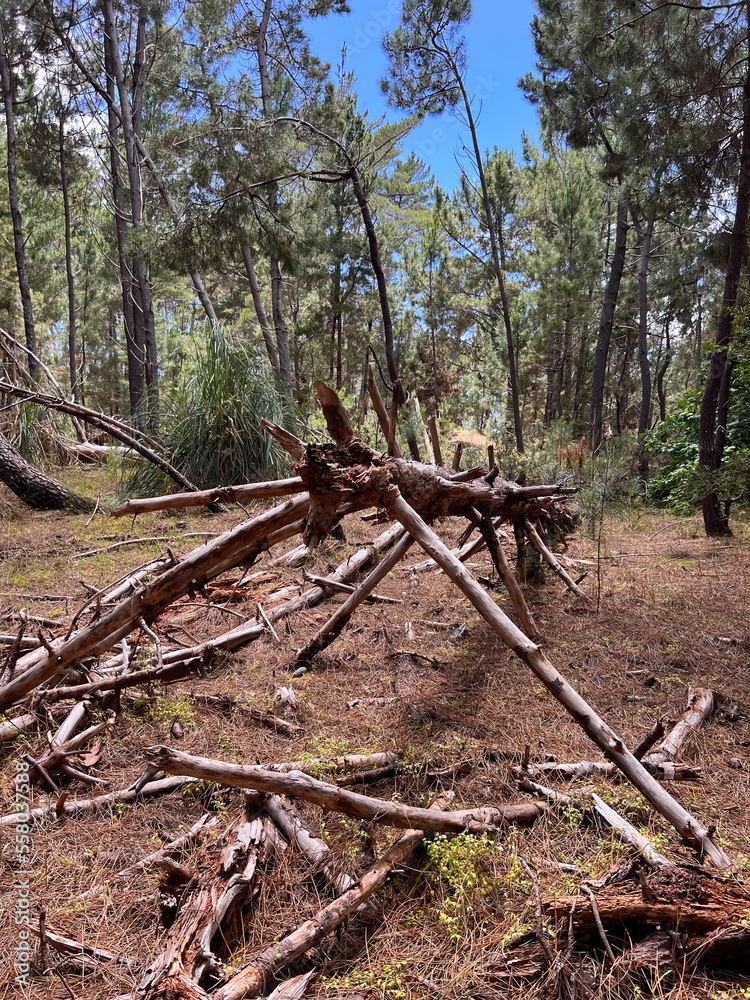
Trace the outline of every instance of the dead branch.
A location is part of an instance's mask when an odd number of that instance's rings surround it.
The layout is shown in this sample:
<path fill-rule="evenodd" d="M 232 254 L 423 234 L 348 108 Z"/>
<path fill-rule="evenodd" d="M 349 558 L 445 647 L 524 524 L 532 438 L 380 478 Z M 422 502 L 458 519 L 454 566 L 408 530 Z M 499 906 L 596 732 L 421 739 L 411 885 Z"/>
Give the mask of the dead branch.
<path fill-rule="evenodd" d="M 206 490 L 140 499 L 129 499 L 110 512 L 111 516 L 117 517 L 161 510 L 179 509 L 217 504 L 241 503 L 267 498 L 276 498 L 306 491 L 306 488 L 299 476 L 278 481 L 218 487 Z"/>
<path fill-rule="evenodd" d="M 524 526 L 525 530 L 533 546 L 552 569 L 563 581 L 570 590 L 575 594 L 588 602 L 590 599 L 578 586 L 544 543 L 538 532 L 530 521 L 524 520 Z"/>
<path fill-rule="evenodd" d="M 727 868 L 732 865 L 724 851 L 714 842 L 710 833 L 671 796 L 627 749 L 624 743 L 575 689 L 570 686 L 548 660 L 539 647 L 529 640 L 503 613 L 462 565 L 401 495 L 395 487 L 391 487 L 385 506 L 417 540 L 427 554 L 434 558 L 469 599 L 485 620 L 516 655 L 526 663 L 535 675 L 581 726 L 589 737 L 612 762 L 616 764 L 649 801 L 701 855 L 706 854 L 718 868 Z"/>
<path fill-rule="evenodd" d="M 50 677 L 82 656 L 104 651 L 129 633 L 138 619 L 145 615 L 153 616 L 196 584 L 211 579 L 240 562 L 252 560 L 269 545 L 269 536 L 275 531 L 295 521 L 308 504 L 307 496 L 302 494 L 221 535 L 216 539 L 200 547 L 113 607 L 91 624 L 66 640 L 55 640 L 53 654 L 43 649 L 33 651 L 18 659 L 16 676 L 0 689 L 0 709 L 7 708 Z"/>
<path fill-rule="evenodd" d="M 80 799 L 67 797 L 67 792 L 57 801 L 33 808 L 28 811 L 28 821 L 44 819 L 51 816 L 74 816 L 89 813 L 103 807 L 110 806 L 116 803 L 133 803 L 144 797 L 156 796 L 170 793 L 186 786 L 196 784 L 195 780 L 188 777 L 172 777 L 146 782 L 140 789 L 128 788 L 89 798 Z M 0 817 L 0 827 L 13 826 L 19 822 L 19 813 L 15 812 Z"/>
<path fill-rule="evenodd" d="M 144 753 L 149 764 L 167 772 L 270 793 L 305 799 L 326 809 L 388 825 L 405 828 L 412 827 L 434 832 L 467 832 L 478 833 L 511 823 L 532 824 L 544 809 L 533 803 L 528 803 L 470 809 L 437 815 L 429 810 L 365 796 L 318 780 L 301 772 L 275 773 L 263 767 L 236 765 L 184 753 L 165 746 L 157 745 L 146 749 Z"/>

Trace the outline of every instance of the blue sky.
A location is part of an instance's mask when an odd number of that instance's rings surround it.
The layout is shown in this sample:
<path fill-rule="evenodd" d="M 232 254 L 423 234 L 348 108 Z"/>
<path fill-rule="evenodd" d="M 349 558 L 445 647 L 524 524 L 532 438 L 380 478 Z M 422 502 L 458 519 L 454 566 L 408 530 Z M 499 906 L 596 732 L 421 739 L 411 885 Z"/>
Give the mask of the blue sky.
<path fill-rule="evenodd" d="M 468 65 L 466 81 L 469 92 L 474 95 L 480 143 L 483 149 L 492 147 L 520 151 L 521 132 L 525 130 L 534 140 L 538 138 L 536 111 L 525 99 L 517 87 L 518 78 L 534 68 L 535 56 L 529 24 L 535 12 L 534 0 L 474 0 L 472 18 L 466 29 Z M 314 53 L 335 66 L 339 62 L 342 45 L 347 47 L 347 68 L 356 74 L 360 108 L 368 110 L 372 120 L 387 112 L 388 120 L 397 120 L 398 114 L 387 109 L 379 90 L 379 80 L 387 71 L 386 59 L 381 46 L 382 33 L 395 29 L 400 18 L 401 0 L 349 0 L 350 14 L 317 19 L 306 24 Z M 460 175 L 456 157 L 467 138 L 461 125 L 447 115 L 429 119 L 407 137 L 403 145 L 404 153 L 414 150 L 431 168 L 433 173 L 443 186 L 451 190 Z"/>

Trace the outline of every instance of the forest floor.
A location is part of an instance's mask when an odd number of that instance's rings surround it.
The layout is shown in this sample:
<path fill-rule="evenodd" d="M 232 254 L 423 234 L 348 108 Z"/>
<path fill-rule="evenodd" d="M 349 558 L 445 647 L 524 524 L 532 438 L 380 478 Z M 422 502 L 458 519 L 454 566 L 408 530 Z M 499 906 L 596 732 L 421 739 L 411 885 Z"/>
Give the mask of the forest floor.
<path fill-rule="evenodd" d="M 288 666 L 293 655 L 342 599 L 338 596 L 278 623 L 279 643 L 267 634 L 197 677 L 121 699 L 121 713 L 91 770 L 113 789 L 128 787 L 144 771 L 142 748 L 158 743 L 236 763 L 269 763 L 389 750 L 400 750 L 407 764 L 398 775 L 362 791 L 414 805 L 429 804 L 438 786 L 454 790 L 457 808 L 521 801 L 510 767 L 528 745 L 532 759 L 601 760 L 581 730 L 493 634 L 444 575 L 436 571 L 409 575 L 401 565 L 377 589 L 403 603 L 364 605 L 317 669 L 291 680 Z M 604 518 L 600 539 L 592 539 L 583 524 L 565 554 L 593 602 L 590 608 L 569 595 L 555 576 L 526 593 L 551 661 L 632 747 L 660 716 L 675 719 L 685 707 L 690 686 L 710 687 L 741 707 L 738 722 L 709 721 L 686 746 L 683 759 L 702 767 L 703 780 L 670 788 L 704 824 L 716 824 L 719 842 L 745 878 L 750 870 L 750 524 L 738 517 L 734 539 L 704 538 L 699 518 L 678 518 L 637 508 Z M 534 933 L 534 884 L 518 858 L 526 860 L 545 899 L 574 894 L 585 879 L 600 877 L 629 858 L 628 849 L 609 833 L 583 823 L 574 809 L 564 816 L 551 811 L 529 828 L 509 828 L 499 837 L 436 838 L 400 869 L 370 909 L 310 955 L 319 971 L 305 995 L 315 999 L 525 998 L 548 995 L 549 984 L 523 979 L 523 962 L 512 963 L 514 944 Z M 218 832 L 242 811 L 241 791 L 206 786 L 81 817 L 33 825 L 31 900 L 53 931 L 129 957 L 131 966 L 109 964 L 32 983 L 30 998 L 109 998 L 132 991 L 160 947 L 157 877 L 149 872 L 118 881 L 113 875 L 188 829 L 207 810 L 219 816 Z M 184 512 L 142 515 L 136 521 L 28 512 L 4 491 L 0 496 L 0 633 L 16 632 L 19 608 L 45 619 L 47 634 L 58 634 L 83 600 L 81 580 L 100 588 L 169 548 L 178 556 L 247 516 L 238 506 L 223 514 Z M 235 968 L 319 910 L 324 900 L 307 860 L 290 848 L 262 879 L 227 961 Z M 576 954 L 581 996 L 737 998 L 750 996 L 750 979 L 705 971 L 625 980 L 602 976 L 601 952 Z M 273 590 L 303 582 L 301 570 L 279 566 L 234 594 L 226 609 L 211 607 L 201 595 L 182 599 L 158 620 L 189 641 L 205 641 L 249 616 Z M 297 803 L 301 814 L 331 846 L 336 866 L 357 877 L 397 835 L 392 830 Z M 695 861 L 670 828 L 627 783 L 601 779 L 563 790 L 594 789 L 644 832 L 673 862 Z M 221 711 L 196 702 L 192 694 L 230 694 L 257 708 L 283 714 L 298 727 L 290 737 L 259 726 L 244 713 Z M 307 569 L 324 575 L 379 530 L 354 517 L 345 523 L 346 542 L 327 539 Z M 13 923 L 12 827 L 0 828 L 3 855 L 0 953 L 10 956 L 18 933 Z M 13 778 L 22 753 L 38 754 L 46 740 L 42 732 L 6 745 L 0 763 L 0 813 L 13 809 Z M 236 570 L 209 587 L 208 597 L 227 603 Z M 200 869 L 209 841 L 179 859 L 187 869 Z M 477 575 L 493 579 L 486 550 L 470 560 Z M 275 696 L 281 686 L 293 689 L 297 706 L 283 710 Z M 8 962 L 0 997 L 19 996 Z M 453 776 L 429 782 L 421 765 L 453 771 Z M 85 902 L 80 895 L 99 882 L 111 886 L 99 898 Z M 451 545 L 461 527 L 446 522 L 438 529 Z M 110 547 L 119 540 L 150 539 L 130 546 Z M 176 719 L 184 734 L 176 745 L 172 728 Z M 492 590 L 503 609 L 510 606 L 504 593 Z M 88 796 L 85 786 L 71 782 L 71 792 Z M 414 547 L 404 565 L 424 558 Z"/>

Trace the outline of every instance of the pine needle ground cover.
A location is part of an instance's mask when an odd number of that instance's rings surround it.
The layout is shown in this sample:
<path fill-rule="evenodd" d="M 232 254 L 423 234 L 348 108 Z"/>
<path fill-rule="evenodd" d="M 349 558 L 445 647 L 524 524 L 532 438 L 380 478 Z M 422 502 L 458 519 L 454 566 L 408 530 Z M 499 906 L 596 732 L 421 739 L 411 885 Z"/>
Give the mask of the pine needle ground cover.
<path fill-rule="evenodd" d="M 345 754 L 397 750 L 404 756 L 396 774 L 362 790 L 371 795 L 426 806 L 441 789 L 456 793 L 455 808 L 519 800 L 512 768 L 528 746 L 531 759 L 598 760 L 587 739 L 501 645 L 441 573 L 410 574 L 398 569 L 378 589 L 402 604 L 366 604 L 327 655 L 304 675 L 292 679 L 287 668 L 295 652 L 324 621 L 339 597 L 276 625 L 279 643 L 269 634 L 190 680 L 123 693 L 117 722 L 103 738 L 91 773 L 109 782 L 105 790 L 128 787 L 143 771 L 142 747 L 176 740 L 183 751 L 238 763 L 326 760 Z M 699 521 L 643 514 L 604 522 L 601 550 L 584 532 L 571 539 L 566 558 L 590 594 L 601 597 L 598 613 L 563 595 L 556 577 L 526 592 L 550 655 L 632 747 L 659 717 L 675 718 L 684 708 L 689 686 L 711 687 L 740 710 L 707 723 L 685 748 L 684 759 L 702 768 L 702 780 L 675 789 L 685 807 L 716 824 L 719 841 L 745 877 L 750 866 L 750 730 L 747 719 L 748 605 L 750 562 L 747 528 L 742 524 L 729 542 L 705 539 Z M 527 830 L 510 828 L 498 837 L 434 837 L 399 870 L 364 915 L 355 917 L 290 973 L 314 966 L 320 971 L 306 994 L 312 998 L 543 997 L 554 985 L 523 959 L 535 936 L 535 880 L 544 900 L 566 897 L 632 857 L 610 832 L 585 824 L 575 808 L 548 814 Z M 31 983 L 29 997 L 110 997 L 131 992 L 160 947 L 159 890 L 164 876 L 153 869 L 119 879 L 116 874 L 187 830 L 206 812 L 219 820 L 213 834 L 178 857 L 185 870 L 199 873 L 209 862 L 214 837 L 242 810 L 240 790 L 199 784 L 180 793 L 79 817 L 44 821 L 34 827 L 32 895 L 35 910 L 44 909 L 49 930 L 129 958 L 131 964 L 92 965 L 86 972 L 60 965 L 62 975 Z M 246 518 L 241 511 L 143 515 L 132 525 L 97 517 L 26 514 L 16 519 L 10 510 L 1 521 L 3 633 L 17 632 L 19 609 L 55 623 L 68 622 L 81 602 L 81 579 L 94 588 L 134 570 L 167 548 L 186 553 L 200 540 L 188 535 L 217 532 Z M 263 877 L 225 961 L 233 969 L 317 912 L 327 899 L 310 862 L 288 848 Z M 172 606 L 156 623 L 158 635 L 194 644 L 254 614 L 274 590 L 303 585 L 302 569 L 258 564 L 262 574 L 243 586 L 237 571 Z M 740 998 L 748 986 L 741 973 L 663 971 L 621 976 L 607 965 L 600 947 L 586 946 L 573 953 L 580 996 Z M 392 830 L 297 803 L 306 822 L 331 848 L 335 869 L 357 878 L 392 842 Z M 561 790 L 594 789 L 675 861 L 695 860 L 628 784 L 596 778 Z M 304 569 L 323 576 L 379 530 L 355 521 L 345 541 L 329 539 Z M 15 765 L 25 752 L 37 758 L 46 745 L 43 729 L 4 747 L 1 812 L 10 812 Z M 290 722 L 288 735 L 260 725 L 248 713 L 201 699 L 225 695 Z M 11 950 L 16 931 L 7 908 L 2 923 L 3 954 Z M 474 572 L 493 581 L 489 558 L 478 553 Z M 556 954 L 561 929 L 547 919 L 544 929 Z M 2 872 L 6 899 L 14 890 L 9 859 Z M 83 897 L 97 883 L 107 887 L 95 900 Z M 0 827 L 4 853 L 11 849 L 10 830 Z M 282 702 L 281 688 L 293 690 L 295 704 Z M 10 979 L 2 996 L 18 995 Z M 319 777 L 333 776 L 322 763 Z"/>

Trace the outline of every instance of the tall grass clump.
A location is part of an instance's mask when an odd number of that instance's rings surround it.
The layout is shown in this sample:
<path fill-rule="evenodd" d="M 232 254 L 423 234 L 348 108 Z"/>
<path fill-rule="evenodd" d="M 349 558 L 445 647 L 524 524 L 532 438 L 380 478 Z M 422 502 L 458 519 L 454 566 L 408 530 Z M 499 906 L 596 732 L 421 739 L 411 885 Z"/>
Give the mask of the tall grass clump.
<path fill-rule="evenodd" d="M 289 466 L 286 455 L 259 425 L 264 418 L 293 430 L 297 422 L 293 404 L 276 385 L 262 355 L 253 345 L 227 337 L 217 331 L 212 331 L 198 352 L 196 360 L 168 401 L 162 420 L 164 451 L 170 462 L 199 488 L 269 480 L 288 474 Z M 166 492 L 170 485 L 163 473 L 150 463 L 140 461 L 123 484 L 122 493 L 131 496 L 148 496 Z"/>

